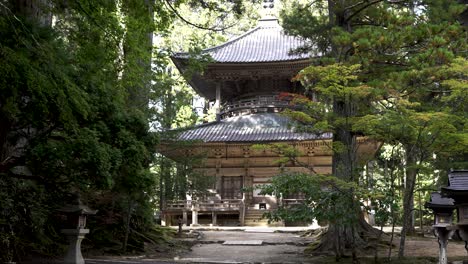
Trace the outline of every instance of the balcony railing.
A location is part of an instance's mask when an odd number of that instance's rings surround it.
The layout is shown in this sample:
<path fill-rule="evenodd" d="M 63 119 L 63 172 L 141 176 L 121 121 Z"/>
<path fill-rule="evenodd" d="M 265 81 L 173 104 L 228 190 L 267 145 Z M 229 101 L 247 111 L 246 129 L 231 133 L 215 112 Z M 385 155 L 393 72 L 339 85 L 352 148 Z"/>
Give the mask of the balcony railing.
<path fill-rule="evenodd" d="M 281 199 L 281 202 L 284 207 L 291 207 L 303 204 L 305 200 L 306 199 Z"/>
<path fill-rule="evenodd" d="M 221 111 L 225 113 L 239 110 L 251 108 L 272 107 L 288 107 L 290 101 L 284 98 L 280 98 L 278 93 L 271 95 L 259 95 L 227 103 L 222 106 Z"/>
<path fill-rule="evenodd" d="M 197 207 L 201 211 L 236 211 L 241 209 L 243 205 L 243 201 L 240 199 L 224 199 L 220 200 L 200 201 L 182 200 L 170 201 L 165 204 L 165 210 L 175 211 L 192 210 L 192 205 Z"/>
<path fill-rule="evenodd" d="M 274 94 L 270 95 L 259 95 L 231 102 L 225 103 L 221 108 L 221 116 L 225 117 L 236 114 L 232 114 L 236 112 L 250 111 L 254 109 L 265 108 L 276 108 L 281 109 L 294 107 L 290 105 L 290 100 L 284 97 L 280 97 L 279 94 Z"/>

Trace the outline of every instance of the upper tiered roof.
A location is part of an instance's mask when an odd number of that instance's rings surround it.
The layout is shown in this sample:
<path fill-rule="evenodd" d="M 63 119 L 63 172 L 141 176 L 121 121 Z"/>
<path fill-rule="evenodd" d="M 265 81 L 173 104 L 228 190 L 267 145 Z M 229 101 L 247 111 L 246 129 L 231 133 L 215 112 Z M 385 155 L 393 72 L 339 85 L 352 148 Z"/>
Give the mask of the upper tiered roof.
<path fill-rule="evenodd" d="M 286 35 L 276 18 L 266 18 L 259 20 L 258 26 L 242 35 L 216 47 L 203 50 L 202 53 L 210 55 L 216 63 L 230 63 L 273 62 L 286 61 L 303 60 L 309 58 L 308 54 L 300 53 L 294 53 L 293 51 L 305 45 L 305 41 L 300 38 Z M 177 53 L 172 57 L 176 60 L 183 59 L 188 59 L 189 53 Z"/>
<path fill-rule="evenodd" d="M 279 24 L 277 19 L 273 17 L 260 19 L 256 27 L 245 33 L 218 46 L 206 49 L 201 52 L 202 55 L 208 55 L 212 59 L 205 68 L 203 72 L 196 72 L 191 75 L 188 81 L 197 92 L 204 97 L 210 100 L 215 100 L 216 83 L 223 83 L 221 96 L 225 99 L 231 99 L 243 94 L 239 90 L 237 85 L 247 85 L 239 83 L 242 81 L 254 82 L 261 79 L 272 79 L 290 80 L 297 72 L 310 64 L 309 59 L 309 54 L 298 52 L 298 49 L 305 46 L 307 41 L 302 38 L 286 35 L 283 29 Z M 185 52 L 176 53 L 171 57 L 174 63 L 181 72 L 188 70 L 190 54 Z"/>

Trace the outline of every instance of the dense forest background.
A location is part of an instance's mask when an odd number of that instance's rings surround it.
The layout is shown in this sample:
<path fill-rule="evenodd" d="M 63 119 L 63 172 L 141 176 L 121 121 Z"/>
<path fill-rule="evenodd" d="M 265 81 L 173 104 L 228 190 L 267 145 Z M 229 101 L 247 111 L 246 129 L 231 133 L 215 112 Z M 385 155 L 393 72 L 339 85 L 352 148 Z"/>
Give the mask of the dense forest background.
<path fill-rule="evenodd" d="M 156 153 L 161 131 L 194 124 L 210 117 L 208 103 L 197 97 L 170 63 L 170 54 L 184 49 L 194 55 L 192 71 L 201 71 L 208 58 L 200 59 L 200 50 L 219 44 L 254 26 L 262 11 L 262 1 L 123 0 L 119 1 L 63 0 L 0 0 L 0 256 L 6 261 L 38 256 L 51 257 L 63 255 L 66 243 L 60 232 L 64 219 L 57 211 L 78 193 L 86 204 L 99 212 L 89 219 L 90 233 L 83 246 L 113 253 L 142 251 L 146 242 L 163 247 L 170 240 L 171 232 L 157 226 L 155 216 L 163 201 L 184 198 L 186 193 L 202 190 L 205 184 L 190 170 L 191 160 L 175 163 Z M 288 33 L 310 39 L 311 45 L 302 50 L 319 52 L 324 55 L 295 78 L 306 86 L 320 92 L 324 105 L 303 101 L 305 112 L 293 114 L 303 123 L 304 129 L 336 132 L 335 142 L 351 142 L 351 145 L 335 144 L 334 173 L 345 187 L 378 190 L 371 208 L 382 216 L 378 223 L 404 225 L 404 234 L 415 226 L 415 207 L 420 209 L 430 192 L 445 184 L 449 168 L 467 168 L 468 140 L 467 34 L 459 16 L 467 6 L 450 0 L 402 1 L 284 1 L 277 3 L 283 25 Z M 364 134 L 384 143 L 378 157 L 367 164 L 357 164 L 343 149 L 354 148 L 352 138 Z M 307 211 L 306 217 L 334 218 L 323 214 L 324 210 Z M 355 191 L 340 199 L 344 208 L 355 200 Z M 347 223 L 340 222 L 335 232 L 346 232 Z M 429 216 L 421 214 L 420 223 L 429 223 Z M 317 182 L 305 186 L 317 189 Z M 278 217 L 299 217 L 289 213 Z M 325 198 L 311 195 L 310 200 Z M 317 193 L 334 197 L 333 193 Z"/>
<path fill-rule="evenodd" d="M 84 248 L 99 248 L 109 252 L 142 251 L 144 242 L 155 243 L 166 239 L 155 225 L 155 216 L 162 194 L 173 197 L 173 193 L 184 193 L 185 189 L 177 191 L 186 182 L 179 183 L 183 168 L 178 169 L 174 163 L 155 155 L 159 137 L 157 131 L 193 123 L 196 119 L 191 106 L 194 95 L 183 81 L 171 68 L 169 56 L 175 50 L 186 50 L 195 53 L 201 49 L 225 41 L 227 35 L 242 31 L 251 26 L 250 16 L 240 17 L 251 6 L 240 3 L 225 3 L 190 1 L 80 1 L 19 0 L 0 2 L 0 185 L 0 201 L 1 255 L 4 260 L 19 260 L 26 255 L 58 256 L 63 254 L 66 242 L 60 232 L 64 219 L 56 210 L 71 201 L 73 194 L 79 193 L 84 203 L 99 211 L 88 223 L 92 230 L 84 244 Z M 186 24 L 188 20 L 196 21 L 196 27 Z M 202 14 L 204 19 L 194 18 L 196 13 Z M 238 18 L 242 23 L 234 23 Z"/>

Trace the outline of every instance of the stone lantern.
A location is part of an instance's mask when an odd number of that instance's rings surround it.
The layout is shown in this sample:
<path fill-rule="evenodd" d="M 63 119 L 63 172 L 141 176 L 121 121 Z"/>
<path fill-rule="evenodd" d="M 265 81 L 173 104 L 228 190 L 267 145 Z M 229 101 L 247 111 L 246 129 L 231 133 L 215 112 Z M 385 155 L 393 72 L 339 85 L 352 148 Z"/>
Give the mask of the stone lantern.
<path fill-rule="evenodd" d="M 458 214 L 458 225 L 468 225 L 468 170 L 453 170 L 448 174 L 449 182 L 449 186 L 442 188 L 442 193 L 446 196 L 454 199 L 457 208 Z"/>
<path fill-rule="evenodd" d="M 431 198 L 430 202 L 425 202 L 425 207 L 432 210 L 434 214 L 434 227 L 446 227 L 451 225 L 452 223 L 453 209 L 454 211 L 455 207 L 453 199 L 444 197 L 438 192 L 431 193 Z"/>
<path fill-rule="evenodd" d="M 448 174 L 449 182 L 449 186 L 441 188 L 443 195 L 449 197 L 453 199 L 457 210 L 458 220 L 456 227 L 461 238 L 468 244 L 468 170 L 453 170 Z"/>
<path fill-rule="evenodd" d="M 57 211 L 64 213 L 67 217 L 66 227 L 60 231 L 67 236 L 69 243 L 69 248 L 64 260 L 64 263 L 69 264 L 84 264 L 84 260 L 81 253 L 81 243 L 87 233 L 89 233 L 89 229 L 85 229 L 86 225 L 86 221 L 87 215 L 93 215 L 97 213 L 97 210 L 92 210 L 81 202 L 79 195 L 77 195 L 73 203 L 66 205 Z"/>
<path fill-rule="evenodd" d="M 431 194 L 431 200 L 425 204 L 425 207 L 431 209 L 434 213 L 434 223 L 433 227 L 434 233 L 438 239 L 440 253 L 439 254 L 439 264 L 446 264 L 448 260 L 447 259 L 447 247 L 449 236 L 450 238 L 455 230 L 452 225 L 452 220 L 453 210 L 455 209 L 454 200 L 450 198 L 442 197 L 441 193 L 435 192 Z"/>

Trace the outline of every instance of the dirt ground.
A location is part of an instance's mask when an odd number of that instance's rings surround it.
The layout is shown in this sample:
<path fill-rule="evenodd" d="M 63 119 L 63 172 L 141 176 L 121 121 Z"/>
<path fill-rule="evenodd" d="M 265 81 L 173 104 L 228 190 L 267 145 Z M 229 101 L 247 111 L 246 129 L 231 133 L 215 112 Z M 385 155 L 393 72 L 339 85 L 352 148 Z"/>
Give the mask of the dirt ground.
<path fill-rule="evenodd" d="M 433 237 L 427 237 L 423 238 L 417 237 L 413 237 L 408 241 L 407 239 L 405 249 L 406 256 L 429 256 L 438 257 L 439 252 L 438 247 L 437 239 Z M 452 257 L 467 257 L 467 253 L 464 247 L 464 242 L 460 241 L 450 241 L 448 245 L 448 255 L 449 259 Z M 395 249 L 394 252 L 397 253 L 398 249 Z"/>
<path fill-rule="evenodd" d="M 307 244 L 313 242 L 313 238 L 305 238 L 293 233 L 269 233 L 247 232 L 217 231 L 203 231 L 203 236 L 200 240 L 201 243 L 194 246 L 191 251 L 181 255 L 179 260 L 217 261 L 261 263 L 265 262 L 276 263 L 316 263 L 322 258 L 305 256 L 303 252 Z M 410 237 L 406 243 L 405 255 L 408 257 L 432 257 L 437 258 L 439 253 L 437 240 L 433 237 Z M 448 252 L 449 260 L 461 259 L 467 256 L 464 246 L 464 242 L 454 241 L 450 241 L 448 247 Z M 247 240 L 254 240 L 261 240 L 264 242 L 262 246 L 226 246 L 221 244 L 220 241 Z M 378 255 L 385 258 L 388 254 L 388 248 L 381 248 Z M 398 252 L 398 247 L 392 247 L 392 256 L 397 256 Z M 396 237 L 395 242 L 399 243 L 398 237 Z"/>
<path fill-rule="evenodd" d="M 303 253 L 309 243 L 314 242 L 312 237 L 301 237 L 297 231 L 276 232 L 266 229 L 252 229 L 250 230 L 219 230 L 215 231 L 205 230 L 192 231 L 190 238 L 181 238 L 180 242 L 193 244 L 191 250 L 172 252 L 158 256 L 144 255 L 137 257 L 121 257 L 104 260 L 96 258 L 87 259 L 86 263 L 94 264 L 105 263 L 218 263 L 335 263 L 333 258 L 315 257 L 308 256 Z M 404 262 L 400 262 L 395 258 L 396 263 L 435 263 L 439 253 L 437 239 L 430 235 L 424 237 L 408 237 L 406 245 L 406 256 L 411 258 Z M 468 259 L 464 246 L 464 242 L 450 241 L 448 247 L 448 253 L 449 261 Z M 255 240 L 261 240 L 263 245 L 223 245 L 223 242 L 228 241 L 242 244 Z M 379 257 L 386 257 L 388 253 L 388 247 L 379 249 Z M 392 250 L 392 256 L 396 256 L 399 249 L 395 246 Z M 399 239 L 398 235 L 394 240 L 394 244 L 398 245 Z M 350 263 L 348 259 L 341 263 Z M 374 263 L 369 261 L 363 263 Z"/>

